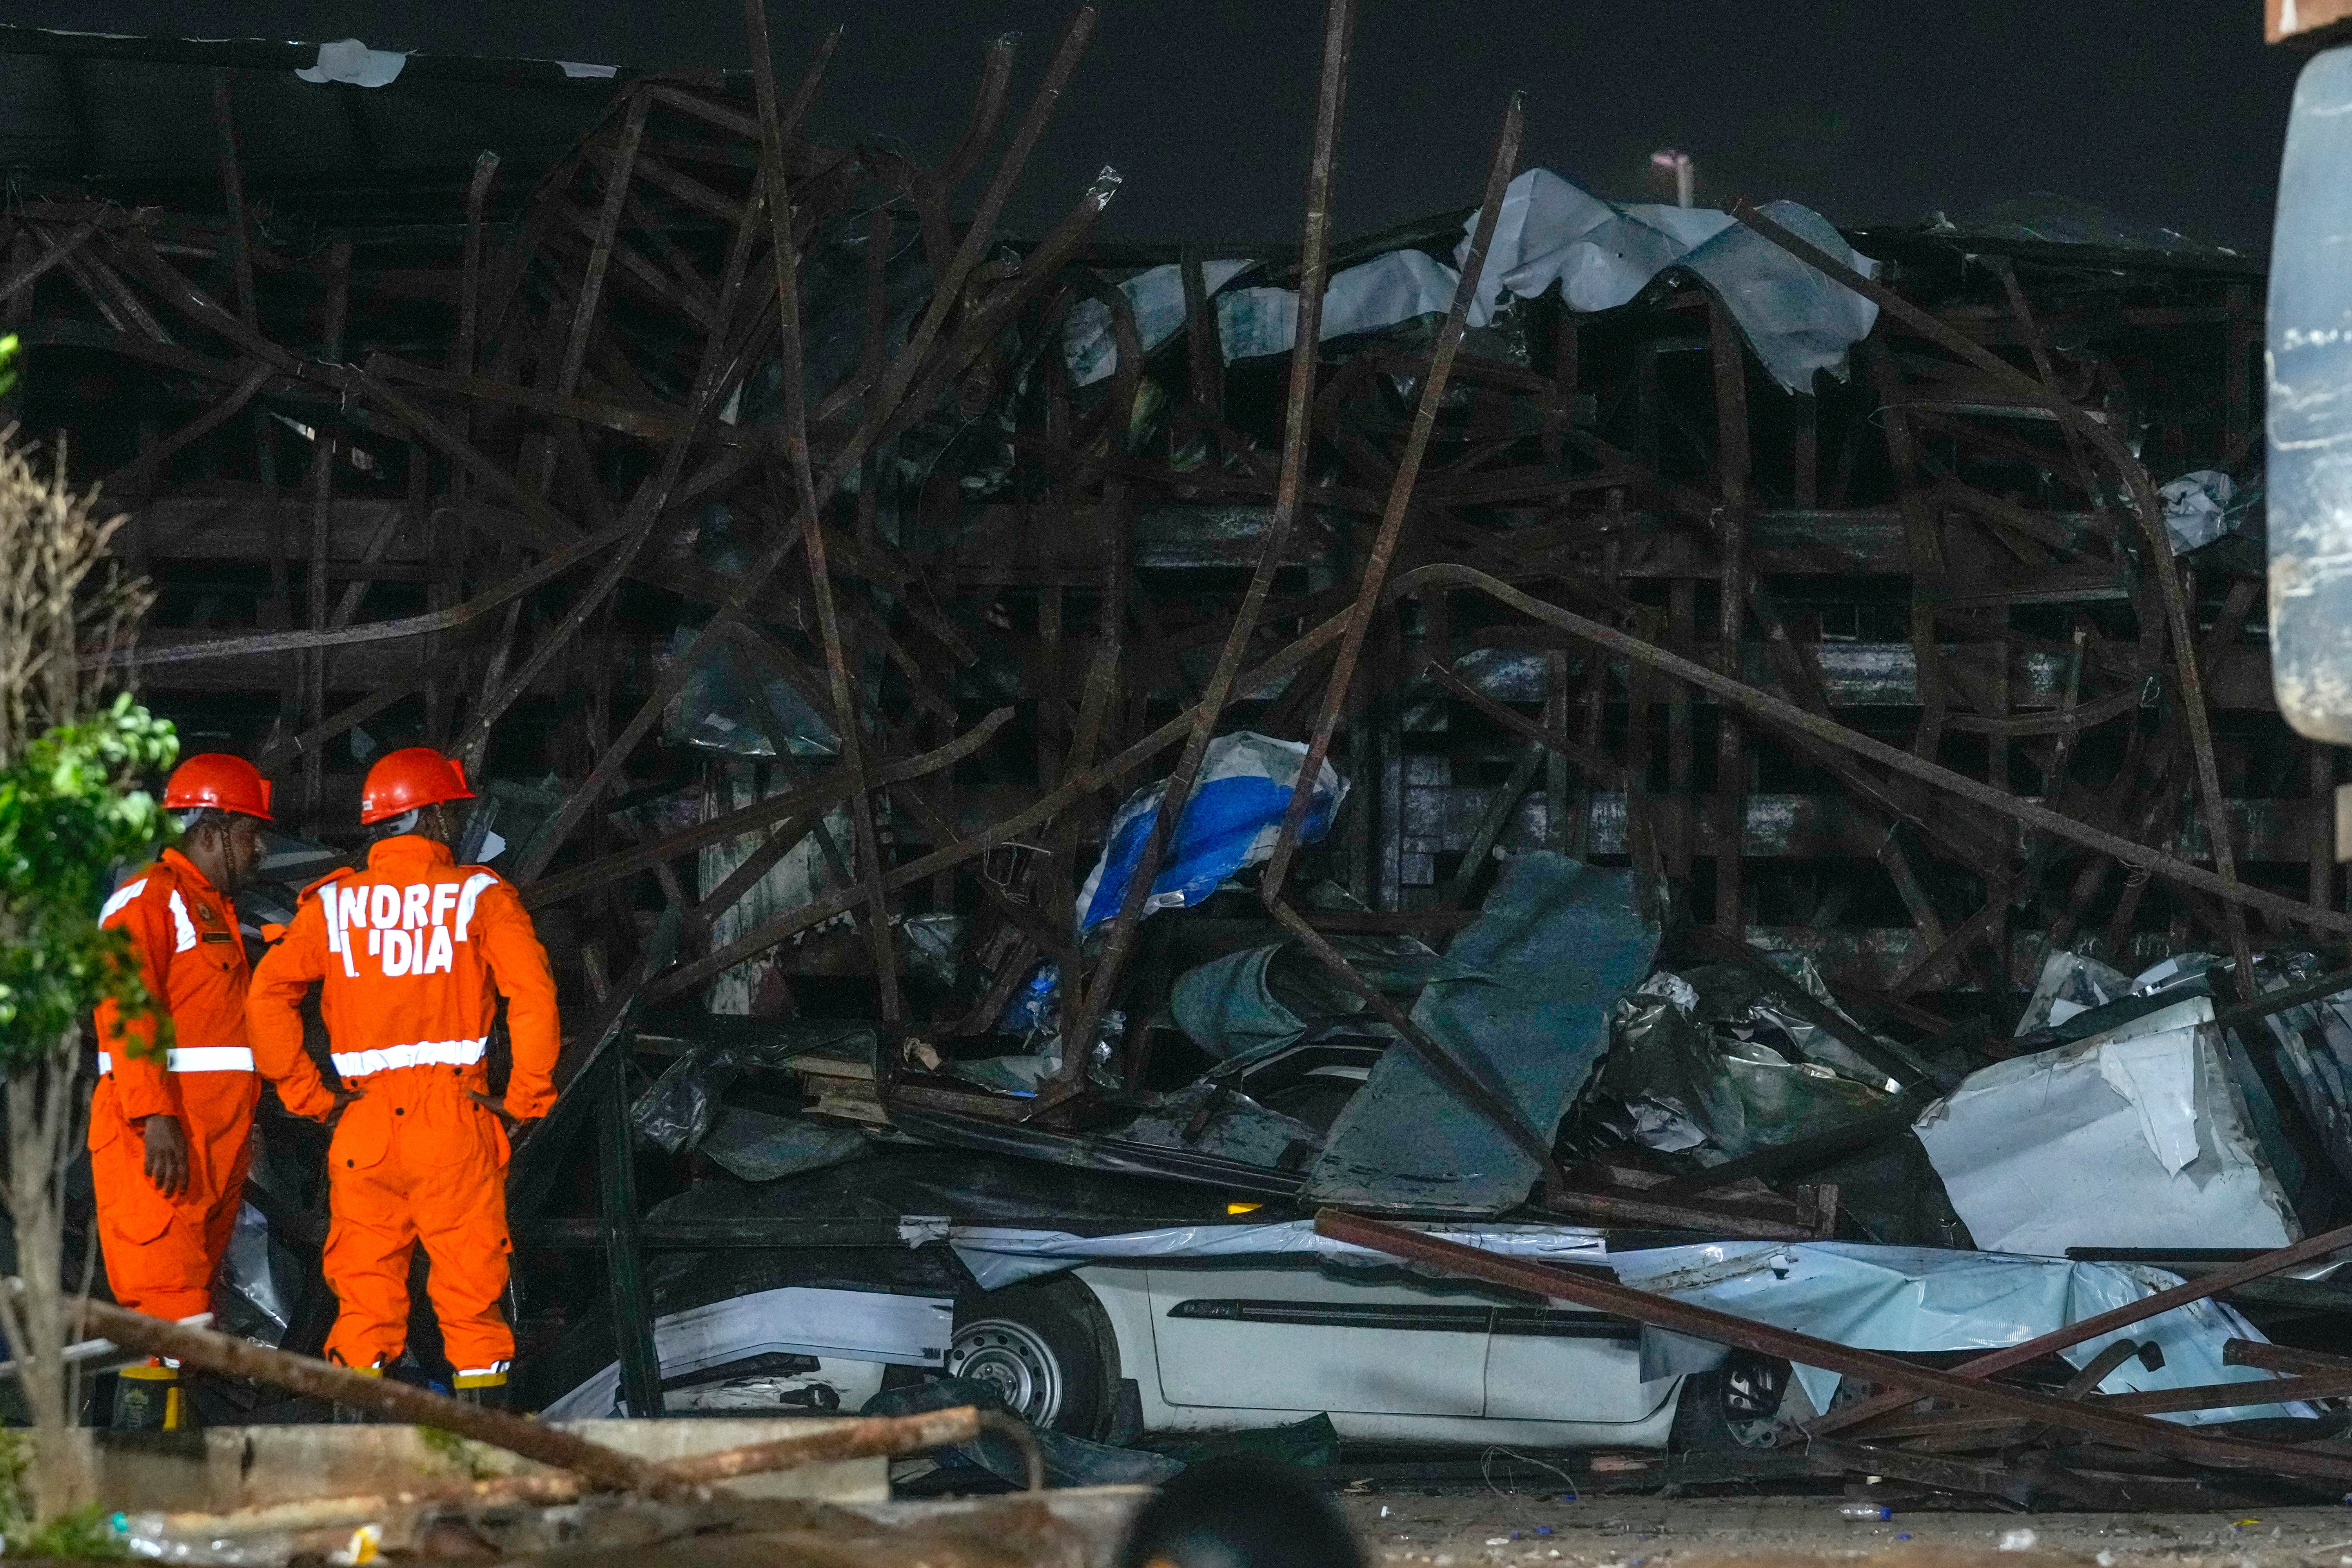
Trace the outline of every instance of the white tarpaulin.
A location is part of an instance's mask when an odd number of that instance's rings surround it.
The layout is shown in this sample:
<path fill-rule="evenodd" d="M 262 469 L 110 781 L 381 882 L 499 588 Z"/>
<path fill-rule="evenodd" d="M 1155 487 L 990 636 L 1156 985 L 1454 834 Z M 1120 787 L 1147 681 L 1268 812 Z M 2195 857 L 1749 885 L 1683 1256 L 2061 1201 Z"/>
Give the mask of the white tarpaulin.
<path fill-rule="evenodd" d="M 2285 1194 L 2258 1152 L 2253 1131 L 2223 1057 L 2210 998 L 2199 996 L 2136 1019 L 2104 1036 L 1999 1063 L 1977 1072 L 1923 1114 L 1914 1129 L 1977 1244 L 1990 1250 L 2056 1256 L 2074 1247 L 2277 1247 L 2300 1237 Z"/>
<path fill-rule="evenodd" d="M 1094 1237 L 1036 1230 L 958 1226 L 948 1231 L 949 1243 L 982 1289 L 991 1289 L 1096 1261 L 1310 1255 L 1356 1263 L 1393 1263 L 1389 1255 L 1318 1235 L 1308 1219 L 1260 1225 L 1202 1225 Z M 1601 1233 L 1582 1227 L 1434 1223 L 1410 1226 L 1417 1231 L 1505 1256 L 1594 1263 L 1608 1261 Z"/>
<path fill-rule="evenodd" d="M 808 1287 L 785 1287 L 749 1294 L 659 1317 L 653 1330 L 661 1376 L 669 1379 L 765 1354 L 788 1353 L 936 1368 L 942 1364 L 951 1333 L 954 1302 L 947 1299 Z M 548 1420 L 601 1417 L 614 1411 L 621 1372 L 615 1361 L 556 1400 L 539 1414 Z"/>
<path fill-rule="evenodd" d="M 1623 306 L 1666 267 L 1686 267 L 1716 289 L 1773 378 L 1788 391 L 1809 391 L 1816 370 L 1843 376 L 1847 349 L 1873 328 L 1877 307 L 1715 210 L 1645 205 L 1619 206 L 1592 196 L 1546 169 L 1520 174 L 1509 185 L 1467 321 L 1473 328 L 1489 324 L 1506 294 L 1533 299 L 1557 281 L 1570 310 L 1590 313 Z M 1329 341 L 1446 311 L 1467 255 L 1473 215 L 1450 267 L 1420 249 L 1393 250 L 1333 274 L 1327 287 L 1319 338 Z M 1216 295 L 1221 347 L 1228 362 L 1289 352 L 1297 338 L 1297 296 L 1295 289 L 1258 285 Z M 1146 351 L 1180 330 L 1184 316 L 1181 271 L 1167 264 L 1122 282 Z M 1108 309 L 1090 300 L 1071 310 L 1062 352 L 1075 381 L 1083 385 L 1110 374 L 1118 363 Z M 1767 216 L 1866 276 L 1875 276 L 1877 264 L 1853 252 L 1828 220 L 1797 204 L 1778 201 L 1762 209 Z M 1213 293 L 1247 268 L 1243 261 L 1211 261 L 1203 264 L 1204 285 Z"/>

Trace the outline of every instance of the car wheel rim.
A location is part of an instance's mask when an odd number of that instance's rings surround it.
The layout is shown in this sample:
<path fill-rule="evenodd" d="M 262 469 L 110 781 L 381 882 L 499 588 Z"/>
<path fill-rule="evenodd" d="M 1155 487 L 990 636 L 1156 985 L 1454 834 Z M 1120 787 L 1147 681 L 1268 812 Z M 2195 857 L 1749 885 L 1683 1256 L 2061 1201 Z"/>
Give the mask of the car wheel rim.
<path fill-rule="evenodd" d="M 1042 1338 L 1024 1324 L 1005 1320 L 989 1320 L 963 1325 L 955 1331 L 943 1369 L 950 1374 L 972 1380 L 996 1392 L 1010 1411 L 1034 1426 L 1048 1426 L 1058 1415 L 1064 1399 L 1064 1379 L 1058 1360 Z"/>

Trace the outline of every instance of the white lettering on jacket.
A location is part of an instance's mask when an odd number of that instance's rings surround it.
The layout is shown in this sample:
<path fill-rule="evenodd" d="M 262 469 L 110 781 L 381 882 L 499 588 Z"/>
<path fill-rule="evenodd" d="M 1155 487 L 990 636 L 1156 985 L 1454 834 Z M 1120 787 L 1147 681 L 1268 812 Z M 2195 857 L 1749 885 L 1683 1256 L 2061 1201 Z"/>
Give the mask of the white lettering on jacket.
<path fill-rule="evenodd" d="M 492 873 L 476 872 L 463 882 L 427 882 L 397 887 L 386 884 L 322 891 L 329 949 L 341 953 L 347 974 L 357 979 L 349 931 L 366 929 L 365 954 L 378 958 L 381 973 L 387 979 L 453 972 L 456 943 L 468 940 L 467 928 L 475 914 L 480 892 L 499 880 Z"/>

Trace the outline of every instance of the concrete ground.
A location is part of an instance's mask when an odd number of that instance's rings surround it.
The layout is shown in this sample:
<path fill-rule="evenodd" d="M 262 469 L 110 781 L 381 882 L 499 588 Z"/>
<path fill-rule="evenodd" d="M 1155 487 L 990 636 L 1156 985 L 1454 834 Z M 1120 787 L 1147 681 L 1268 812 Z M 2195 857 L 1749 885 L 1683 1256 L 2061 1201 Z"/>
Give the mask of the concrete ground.
<path fill-rule="evenodd" d="M 1885 1559 L 1888 1568 L 2352 1568 L 2352 1508 L 2304 1507 L 2252 1510 L 2245 1514 L 2130 1514 L 1896 1511 L 1888 1521 L 1846 1520 L 1839 1512 L 1850 1500 L 1836 1496 L 1686 1499 L 1607 1497 L 1563 1502 L 1559 1493 L 1484 1491 L 1475 1495 L 1343 1494 L 1338 1500 L 1373 1563 L 1431 1568 L 1696 1568 L 1716 1563 L 1779 1568 L 1865 1557 Z"/>

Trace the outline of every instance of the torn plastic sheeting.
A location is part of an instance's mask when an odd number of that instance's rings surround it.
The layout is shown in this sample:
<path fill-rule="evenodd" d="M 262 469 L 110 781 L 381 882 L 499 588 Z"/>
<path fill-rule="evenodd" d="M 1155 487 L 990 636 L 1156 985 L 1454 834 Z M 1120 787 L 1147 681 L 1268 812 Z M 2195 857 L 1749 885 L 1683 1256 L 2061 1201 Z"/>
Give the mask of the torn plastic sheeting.
<path fill-rule="evenodd" d="M 1141 347 L 1150 353 L 1183 328 L 1186 310 L 1181 267 L 1166 263 L 1145 270 L 1118 285 L 1129 302 Z M 1086 299 L 1070 308 L 1063 330 L 1065 360 L 1075 385 L 1083 386 L 1114 374 L 1118 368 L 1118 352 L 1109 307 L 1098 299 Z M 1213 259 L 1202 262 L 1202 283 L 1209 296 L 1255 264 L 1245 259 Z"/>
<path fill-rule="evenodd" d="M 2273 1247 L 2295 1240 L 2301 1232 L 2279 1181 L 2265 1163 L 2221 1051 L 2210 996 L 2198 995 L 2153 1012 L 2103 1036 L 1981 1068 L 1923 1114 L 1914 1127 L 1957 1210 L 1979 1245 L 1996 1250 L 2055 1256 L 2073 1247 L 2201 1247 L 2225 1237 L 2233 1247 Z"/>
<path fill-rule="evenodd" d="M 2253 497 L 2239 499 L 2239 487 L 2228 473 L 2213 469 L 2198 469 L 2163 484 L 2158 492 L 2167 529 L 2176 555 L 2201 547 L 2233 531 L 2250 509 Z"/>
<path fill-rule="evenodd" d="M 1846 1079 L 1893 1093 L 1901 1086 L 1887 1079 L 1883 1069 L 1861 1056 L 1827 1029 L 1802 1019 L 1761 987 L 1748 1006 L 1744 1022 L 1767 1026 L 1782 1033 L 1809 1064 L 1827 1068 Z M 1790 955 L 1780 954 L 1775 965 L 1788 971 L 1803 990 L 1860 1036 L 1870 1033 L 1841 1005 L 1810 954 Z M 1893 1050 L 1892 1042 L 1881 1042 Z"/>
<path fill-rule="evenodd" d="M 1792 1061 L 1770 1045 L 1711 1026 L 1707 1014 L 1753 1016 L 1737 991 L 1727 1010 L 1719 992 L 1711 1009 L 1693 980 L 1660 970 L 1612 1008 L 1611 1047 L 1589 1089 L 1585 1109 L 1604 1132 L 1663 1152 L 1686 1152 L 1710 1165 L 1767 1147 L 1824 1132 L 1885 1106 L 1882 1076 L 1862 1083 L 1812 1061 Z M 1705 966 L 1691 972 L 1696 980 L 1738 985 L 1749 978 L 1725 966 Z"/>
<path fill-rule="evenodd" d="M 1286 742 L 1244 730 L 1212 740 L 1142 912 L 1197 903 L 1239 870 L 1270 857 L 1307 749 L 1304 742 Z M 1106 849 L 1090 871 L 1077 899 L 1078 929 L 1082 933 L 1117 915 L 1165 792 L 1164 779 L 1137 791 L 1122 805 L 1108 830 Z M 1347 795 L 1348 783 L 1326 759 L 1316 781 L 1300 842 L 1320 840 Z"/>
<path fill-rule="evenodd" d="M 1902 1352 L 1992 1350 L 2024 1342 L 2181 1283 L 2176 1275 L 2142 1266 L 1849 1243 L 1722 1242 L 1611 1254 L 1608 1259 L 1624 1284 L 1861 1349 Z M 2229 1338 L 2263 1339 L 2236 1310 L 2209 1299 L 2061 1352 L 2067 1363 L 2081 1368 L 2117 1339 L 2158 1346 L 2161 1367 L 2128 1359 L 2098 1386 L 2108 1394 L 2242 1382 L 2256 1389 L 2272 1376 L 2258 1369 L 2224 1364 L 2223 1351 Z M 2160 1418 L 2186 1425 L 2313 1413 L 2305 1404 L 2252 1404 L 2243 1406 L 2169 1414 Z M 1794 1373 L 1816 1411 L 1828 1410 L 1841 1374 L 1798 1365 Z M 1690 1347 L 1705 1343 L 1678 1335 L 1656 1352 L 1675 1370 L 1694 1371 Z"/>
<path fill-rule="evenodd" d="M 737 1106 L 721 1106 L 695 1146 L 698 1152 L 738 1179 L 753 1184 L 770 1182 L 862 1157 L 870 1148 L 866 1137 L 856 1128 L 828 1125 Z"/>
<path fill-rule="evenodd" d="M 720 1100 L 728 1088 L 748 1068 L 779 1068 L 797 1056 L 845 1044 L 870 1055 L 875 1038 L 870 1022 L 858 1021 L 763 1022 L 724 1032 L 721 1038 L 702 1038 L 672 1062 L 631 1106 L 629 1118 L 637 1132 L 673 1155 L 699 1145 L 721 1110 Z M 703 1027 L 719 1027 L 707 1018 Z"/>
<path fill-rule="evenodd" d="M 907 975 L 949 990 L 954 985 L 961 953 L 965 922 L 962 915 L 937 911 L 892 918 L 902 940 L 903 961 Z"/>
<path fill-rule="evenodd" d="M 1620 995 L 1651 970 L 1662 933 L 1634 909 L 1631 869 L 1601 869 L 1547 850 L 1508 859 L 1476 921 L 1456 937 L 1412 1009 L 1412 1018 L 1459 1063 L 1517 1106 L 1525 1122 L 1548 1140 L 1609 1047 L 1611 1013 Z M 1533 1157 L 1434 1078 L 1413 1051 L 1391 1048 L 1339 1114 L 1308 1177 L 1302 1201 L 1469 1214 L 1499 1214 L 1524 1202 L 1538 1171 Z"/>
<path fill-rule="evenodd" d="M 954 1304 L 950 1299 L 806 1287 L 787 1287 L 749 1294 L 661 1317 L 654 1324 L 655 1347 L 662 1378 L 677 1377 L 765 1353 L 794 1353 L 934 1368 L 941 1366 L 951 1331 Z M 616 1361 L 583 1381 L 539 1413 L 546 1420 L 596 1418 L 614 1412 L 619 1394 L 620 1370 Z"/>
<path fill-rule="evenodd" d="M 1036 1095 L 1042 1083 L 1061 1069 L 1064 1058 L 1057 1008 L 1049 1023 L 1032 1032 L 1026 1052 L 950 1060 L 946 1069 L 950 1075 L 1000 1092 L 1024 1096 Z M 1087 1065 L 1088 1079 L 1101 1088 L 1116 1090 L 1119 1080 L 1111 1064 L 1127 1030 L 1127 1015 L 1122 1009 L 1109 1009 L 1103 1014 Z"/>
<path fill-rule="evenodd" d="M 270 1233 L 267 1219 L 256 1205 L 245 1202 L 240 1207 L 224 1261 L 222 1279 L 282 1333 L 289 1324 L 289 1316 L 274 1280 L 269 1254 Z"/>
<path fill-rule="evenodd" d="M 1307 1256 L 1367 1266 L 1395 1266 L 1391 1256 L 1316 1234 L 1311 1219 L 1255 1225 L 1208 1225 L 1165 1227 L 1118 1235 L 1092 1236 L 1009 1227 L 954 1226 L 948 1232 L 948 1243 L 982 1289 L 991 1290 L 1092 1263 L 1156 1259 Z M 1433 1224 L 1409 1224 L 1407 1228 L 1504 1256 L 1587 1263 L 1607 1262 L 1604 1234 L 1586 1226 Z"/>

